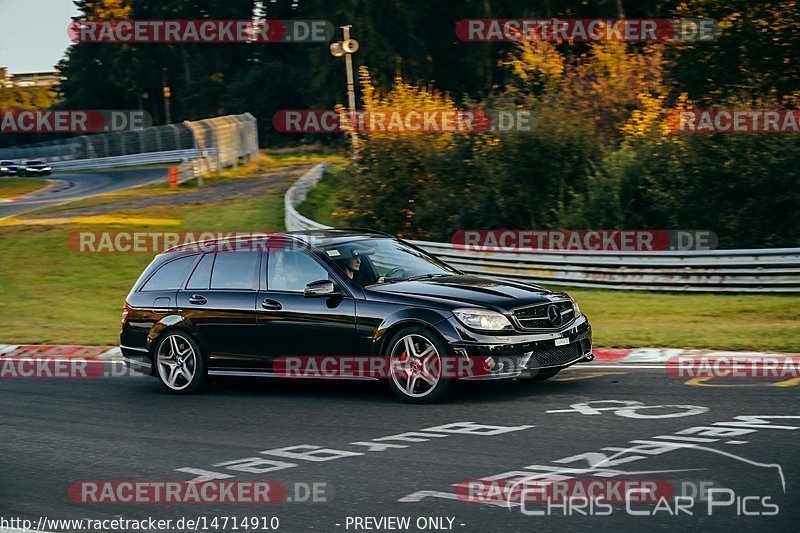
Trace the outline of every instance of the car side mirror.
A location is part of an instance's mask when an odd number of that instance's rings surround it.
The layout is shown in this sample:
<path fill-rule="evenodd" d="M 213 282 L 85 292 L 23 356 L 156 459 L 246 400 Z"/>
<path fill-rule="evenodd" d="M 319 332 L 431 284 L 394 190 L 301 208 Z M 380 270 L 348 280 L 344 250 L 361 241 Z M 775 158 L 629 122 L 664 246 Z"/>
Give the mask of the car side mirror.
<path fill-rule="evenodd" d="M 304 297 L 309 298 L 333 296 L 339 294 L 335 289 L 333 282 L 329 280 L 319 280 L 307 284 L 304 289 Z"/>

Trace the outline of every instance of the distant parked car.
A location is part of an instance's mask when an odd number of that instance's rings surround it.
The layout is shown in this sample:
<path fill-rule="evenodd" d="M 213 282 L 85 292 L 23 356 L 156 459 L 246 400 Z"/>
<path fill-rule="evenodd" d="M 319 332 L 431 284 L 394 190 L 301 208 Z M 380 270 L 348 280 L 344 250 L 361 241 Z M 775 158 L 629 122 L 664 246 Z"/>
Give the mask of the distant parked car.
<path fill-rule="evenodd" d="M 19 174 L 20 167 L 15 162 L 11 161 L 0 161 L 0 175 L 15 175 Z"/>
<path fill-rule="evenodd" d="M 32 160 L 26 162 L 26 163 L 19 172 L 20 175 L 27 176 L 31 176 L 50 175 L 52 171 L 51 167 L 43 162 L 38 160 Z"/>

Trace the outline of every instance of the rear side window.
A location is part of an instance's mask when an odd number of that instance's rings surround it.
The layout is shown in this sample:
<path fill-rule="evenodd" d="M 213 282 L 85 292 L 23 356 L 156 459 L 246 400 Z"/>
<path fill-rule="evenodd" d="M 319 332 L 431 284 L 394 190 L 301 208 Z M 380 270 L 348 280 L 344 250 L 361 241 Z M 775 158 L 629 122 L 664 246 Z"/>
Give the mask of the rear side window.
<path fill-rule="evenodd" d="M 206 254 L 195 269 L 191 276 L 187 285 L 187 289 L 208 289 L 210 285 L 210 281 L 213 262 L 214 264 L 214 254 Z"/>
<path fill-rule="evenodd" d="M 260 253 L 221 252 L 216 254 L 211 281 L 211 289 L 234 289 L 247 290 L 252 289 L 256 280 L 256 274 Z"/>
<path fill-rule="evenodd" d="M 182 284 L 196 260 L 198 256 L 194 255 L 173 260 L 165 264 L 158 269 L 155 274 L 150 277 L 140 290 L 145 291 L 175 290 L 180 288 Z"/>

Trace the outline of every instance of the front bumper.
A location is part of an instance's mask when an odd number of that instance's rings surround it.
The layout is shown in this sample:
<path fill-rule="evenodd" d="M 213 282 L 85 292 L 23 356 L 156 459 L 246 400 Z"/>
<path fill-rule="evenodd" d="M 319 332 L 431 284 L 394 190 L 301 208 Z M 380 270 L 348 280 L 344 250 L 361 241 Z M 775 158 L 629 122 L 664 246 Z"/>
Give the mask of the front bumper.
<path fill-rule="evenodd" d="M 491 366 L 479 375 L 463 376 L 460 380 L 483 380 L 516 378 L 524 374 L 535 374 L 542 370 L 552 370 L 564 368 L 580 362 L 588 362 L 592 360 L 592 330 L 588 319 L 582 315 L 570 324 L 556 331 L 537 333 L 516 333 L 509 335 L 493 335 L 479 334 L 469 331 L 454 318 L 447 321 L 454 331 L 453 337 L 448 339 L 451 352 L 457 356 L 467 357 L 474 360 L 488 360 Z"/>

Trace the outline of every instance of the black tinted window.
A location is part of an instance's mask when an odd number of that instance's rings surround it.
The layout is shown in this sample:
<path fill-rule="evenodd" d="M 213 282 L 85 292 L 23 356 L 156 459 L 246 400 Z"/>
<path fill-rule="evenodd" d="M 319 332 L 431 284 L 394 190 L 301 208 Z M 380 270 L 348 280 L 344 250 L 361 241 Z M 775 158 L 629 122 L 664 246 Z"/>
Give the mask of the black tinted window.
<path fill-rule="evenodd" d="M 270 290 L 302 292 L 307 284 L 316 281 L 330 279 L 327 270 L 311 257 L 303 252 L 288 250 L 270 250 L 268 262 L 268 289 Z"/>
<path fill-rule="evenodd" d="M 211 272 L 214 261 L 214 254 L 206 254 L 195 269 L 191 276 L 187 285 L 187 289 L 208 289 L 210 285 Z"/>
<path fill-rule="evenodd" d="M 211 283 L 211 289 L 252 289 L 255 279 L 258 260 L 260 254 L 256 253 L 223 252 L 216 254 Z"/>
<path fill-rule="evenodd" d="M 180 288 L 187 275 L 197 258 L 198 257 L 193 255 L 177 259 L 169 262 L 162 266 L 144 285 L 141 290 L 145 291 L 172 290 Z"/>

